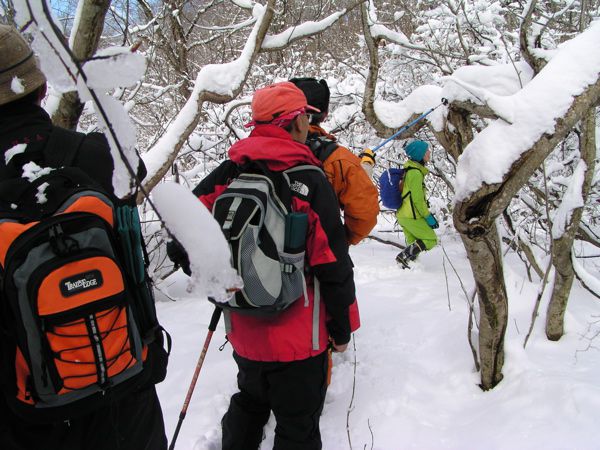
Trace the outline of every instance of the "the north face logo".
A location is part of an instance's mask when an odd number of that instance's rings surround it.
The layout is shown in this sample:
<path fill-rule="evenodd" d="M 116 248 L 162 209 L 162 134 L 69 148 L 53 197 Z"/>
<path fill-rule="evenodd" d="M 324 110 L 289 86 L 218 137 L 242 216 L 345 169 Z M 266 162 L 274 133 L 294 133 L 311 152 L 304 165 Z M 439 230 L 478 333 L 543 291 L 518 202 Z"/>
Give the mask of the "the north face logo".
<path fill-rule="evenodd" d="M 304 184 L 298 181 L 294 181 L 290 186 L 291 190 L 300 194 L 304 196 L 307 196 L 309 192 L 309 187 Z"/>
<path fill-rule="evenodd" d="M 60 288 L 62 295 L 67 297 L 92 289 L 102 286 L 103 282 L 102 273 L 98 270 L 94 270 L 92 271 L 76 275 L 61 281 Z"/>

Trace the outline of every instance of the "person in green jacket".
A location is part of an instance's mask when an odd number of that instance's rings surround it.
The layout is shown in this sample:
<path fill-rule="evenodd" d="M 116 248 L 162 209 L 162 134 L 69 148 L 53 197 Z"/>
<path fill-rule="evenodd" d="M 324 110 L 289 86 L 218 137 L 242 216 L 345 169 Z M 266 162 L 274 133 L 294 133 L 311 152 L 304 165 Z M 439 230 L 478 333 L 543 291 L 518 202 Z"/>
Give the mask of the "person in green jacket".
<path fill-rule="evenodd" d="M 419 254 L 423 251 L 432 249 L 437 243 L 437 236 L 433 230 L 439 227 L 438 222 L 429 210 L 425 192 L 424 177 L 430 172 L 424 165 L 430 160 L 431 152 L 427 143 L 418 139 L 406 145 L 405 151 L 409 159 L 404 165 L 405 173 L 402 185 L 402 206 L 396 211 L 396 217 L 403 230 L 406 239 L 407 247 L 396 256 L 396 261 L 404 268 L 409 268 L 409 263 L 415 260 Z"/>

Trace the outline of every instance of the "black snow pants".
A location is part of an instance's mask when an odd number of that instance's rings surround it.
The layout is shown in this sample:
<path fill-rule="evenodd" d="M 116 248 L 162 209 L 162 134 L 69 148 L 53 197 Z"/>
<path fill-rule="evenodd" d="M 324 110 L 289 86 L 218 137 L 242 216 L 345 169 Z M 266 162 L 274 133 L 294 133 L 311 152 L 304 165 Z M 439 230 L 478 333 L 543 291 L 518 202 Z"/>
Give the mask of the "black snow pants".
<path fill-rule="evenodd" d="M 319 355 L 303 360 L 291 362 L 262 362 L 245 359 L 234 353 L 234 358 L 238 366 L 238 386 L 240 391 L 232 396 L 229 408 L 222 421 L 223 435 L 222 450 L 257 450 L 263 437 L 263 428 L 273 410 L 276 421 L 274 450 L 320 450 L 322 446 L 319 425 L 320 416 L 323 408 L 327 387 L 327 368 L 328 362 L 327 351 Z"/>
<path fill-rule="evenodd" d="M 4 418 L 0 423 L 0 449 L 5 450 L 167 450 L 167 445 L 161 408 L 154 385 L 129 395 L 105 408 L 101 408 L 91 414 L 72 420 L 68 423 L 63 422 L 47 425 L 28 424 L 12 414 L 4 402 L 4 398 L 0 394 L 0 411 L 4 410 Z"/>

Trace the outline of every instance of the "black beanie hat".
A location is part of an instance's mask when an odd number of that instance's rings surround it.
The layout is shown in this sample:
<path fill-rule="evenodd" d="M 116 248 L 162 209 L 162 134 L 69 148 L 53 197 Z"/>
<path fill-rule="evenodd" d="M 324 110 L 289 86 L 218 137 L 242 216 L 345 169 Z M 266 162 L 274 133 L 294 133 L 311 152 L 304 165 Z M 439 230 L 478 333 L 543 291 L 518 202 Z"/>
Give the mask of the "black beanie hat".
<path fill-rule="evenodd" d="M 304 78 L 293 78 L 288 81 L 293 83 L 303 91 L 307 99 L 307 103 L 319 109 L 323 112 L 328 111 L 329 106 L 330 92 L 327 83 L 324 79 L 318 80 L 315 78 L 308 77 Z"/>

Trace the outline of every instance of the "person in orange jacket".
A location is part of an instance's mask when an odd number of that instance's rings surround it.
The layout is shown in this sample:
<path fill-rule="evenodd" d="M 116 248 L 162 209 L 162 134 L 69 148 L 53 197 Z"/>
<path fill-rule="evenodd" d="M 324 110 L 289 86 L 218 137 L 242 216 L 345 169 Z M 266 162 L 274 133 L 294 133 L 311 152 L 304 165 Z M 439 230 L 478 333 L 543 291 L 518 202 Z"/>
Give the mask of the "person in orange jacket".
<path fill-rule="evenodd" d="M 323 129 L 320 125 L 328 116 L 330 92 L 326 81 L 313 78 L 294 78 L 289 80 L 302 90 L 307 98 L 308 103 L 321 110 L 321 113 L 312 113 L 307 144 L 322 163 L 324 171 L 336 194 L 340 207 L 343 211 L 344 222 L 347 240 L 352 245 L 357 244 L 369 234 L 376 224 L 379 212 L 378 191 L 371 179 L 371 174 L 375 161 L 375 156 L 371 150 L 365 150 L 359 158 L 348 149 L 337 142 L 337 138 Z"/>

